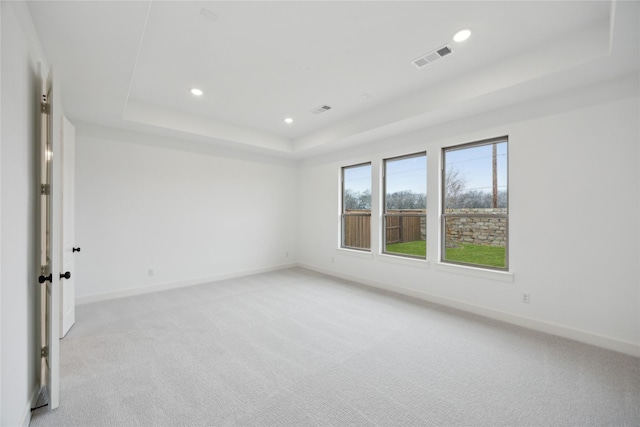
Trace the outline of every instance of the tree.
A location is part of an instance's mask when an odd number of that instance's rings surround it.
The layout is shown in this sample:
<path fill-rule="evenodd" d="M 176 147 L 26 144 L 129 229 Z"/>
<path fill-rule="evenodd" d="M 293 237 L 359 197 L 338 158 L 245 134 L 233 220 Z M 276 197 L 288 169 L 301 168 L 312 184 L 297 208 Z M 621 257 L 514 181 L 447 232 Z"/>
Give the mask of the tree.
<path fill-rule="evenodd" d="M 414 193 L 410 190 L 405 190 L 392 193 L 386 195 L 386 200 L 385 200 L 387 209 L 426 209 L 426 194 L 422 193 Z"/>
<path fill-rule="evenodd" d="M 466 185 L 466 180 L 457 168 L 447 168 L 445 176 L 445 209 L 459 208 L 459 200 L 465 189 Z"/>
<path fill-rule="evenodd" d="M 356 192 L 350 189 L 346 189 L 344 196 L 344 210 L 371 210 L 371 194 L 370 190 L 366 190 L 363 192 L 358 191 Z"/>
<path fill-rule="evenodd" d="M 456 204 L 452 208 L 505 208 L 507 204 L 507 191 L 503 190 L 498 192 L 494 198 L 492 193 L 475 190 L 470 190 L 459 195 L 456 200 Z"/>
<path fill-rule="evenodd" d="M 507 205 L 507 190 L 498 191 L 497 175 L 495 167 L 496 161 L 494 156 L 493 161 L 494 166 L 493 171 L 493 183 L 491 192 L 486 192 L 478 190 L 470 190 L 466 191 L 466 181 L 460 171 L 454 168 L 448 168 L 445 175 L 445 209 L 480 208 L 505 208 Z"/>

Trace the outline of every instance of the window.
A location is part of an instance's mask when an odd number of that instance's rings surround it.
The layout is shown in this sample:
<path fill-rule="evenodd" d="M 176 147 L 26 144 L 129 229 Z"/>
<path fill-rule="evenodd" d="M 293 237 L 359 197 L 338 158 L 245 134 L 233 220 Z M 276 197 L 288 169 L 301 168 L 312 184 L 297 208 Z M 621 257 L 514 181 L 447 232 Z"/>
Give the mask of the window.
<path fill-rule="evenodd" d="M 503 270 L 508 270 L 508 141 L 506 137 L 497 139 L 443 149 L 442 236 L 441 261 L 446 262 L 463 264 Z"/>
<path fill-rule="evenodd" d="M 384 160 L 384 219 L 383 223 L 384 253 L 405 256 L 426 258 L 426 174 L 427 170 L 426 153 L 418 153 Z"/>
<path fill-rule="evenodd" d="M 342 167 L 342 211 L 341 215 L 342 231 L 342 235 L 341 246 L 345 248 L 364 250 L 370 250 L 371 246 L 371 163 Z"/>

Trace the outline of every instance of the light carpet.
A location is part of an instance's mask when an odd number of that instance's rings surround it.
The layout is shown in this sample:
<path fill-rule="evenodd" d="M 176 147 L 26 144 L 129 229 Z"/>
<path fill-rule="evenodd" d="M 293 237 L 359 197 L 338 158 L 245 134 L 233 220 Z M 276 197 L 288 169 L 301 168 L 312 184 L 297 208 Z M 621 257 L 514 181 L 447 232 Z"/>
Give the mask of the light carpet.
<path fill-rule="evenodd" d="M 31 426 L 199 426 L 349 426 L 640 426 L 640 359 L 363 286 L 296 268 L 197 286 L 78 306 L 76 324 L 61 342 L 61 406 L 55 410 L 41 409 L 34 411 Z"/>

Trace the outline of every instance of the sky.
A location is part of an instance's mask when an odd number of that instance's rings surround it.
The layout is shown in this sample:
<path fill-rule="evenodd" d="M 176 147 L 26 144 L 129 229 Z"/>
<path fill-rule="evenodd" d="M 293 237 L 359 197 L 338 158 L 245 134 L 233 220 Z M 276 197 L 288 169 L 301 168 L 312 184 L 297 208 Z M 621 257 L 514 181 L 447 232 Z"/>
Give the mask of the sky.
<path fill-rule="evenodd" d="M 477 190 L 487 192 L 492 192 L 492 144 L 445 151 L 445 167 L 457 169 L 466 182 L 465 190 Z M 426 193 L 427 170 L 426 163 L 426 156 L 424 156 L 387 160 L 386 165 L 387 193 L 409 190 L 415 193 Z M 345 179 L 345 187 L 359 193 L 371 188 L 371 165 L 367 164 L 344 169 Z M 507 142 L 497 143 L 497 170 L 499 190 L 507 190 Z"/>
<path fill-rule="evenodd" d="M 458 170 L 465 181 L 465 191 L 476 190 L 486 192 L 492 192 L 492 144 L 489 144 L 462 149 L 446 151 L 445 158 L 445 167 L 448 171 L 451 168 Z M 497 164 L 498 190 L 507 190 L 507 142 L 497 144 Z"/>
<path fill-rule="evenodd" d="M 426 155 L 422 155 L 418 157 L 403 158 L 394 160 L 388 160 L 386 163 L 386 192 L 390 194 L 401 191 L 410 191 L 416 194 L 426 194 L 427 170 L 427 164 Z"/>
<path fill-rule="evenodd" d="M 345 190 L 350 189 L 356 193 L 359 192 L 363 192 L 367 190 L 371 191 L 371 165 L 369 164 L 344 168 L 344 178 Z"/>

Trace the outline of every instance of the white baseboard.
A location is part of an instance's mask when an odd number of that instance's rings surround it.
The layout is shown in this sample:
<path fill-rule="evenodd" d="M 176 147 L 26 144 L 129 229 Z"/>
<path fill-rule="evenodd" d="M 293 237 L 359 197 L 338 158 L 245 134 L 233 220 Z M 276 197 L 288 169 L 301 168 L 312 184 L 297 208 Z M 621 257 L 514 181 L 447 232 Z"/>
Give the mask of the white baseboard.
<path fill-rule="evenodd" d="M 30 423 L 31 419 L 31 408 L 35 407 L 39 396 L 40 390 L 40 385 L 35 385 L 32 391 L 30 400 L 26 403 L 26 407 L 23 413 L 21 420 L 20 427 L 28 427 Z"/>
<path fill-rule="evenodd" d="M 296 267 L 296 263 L 291 263 L 250 270 L 241 271 L 212 276 L 196 278 L 141 287 L 125 289 L 121 290 L 77 297 L 75 301 L 77 305 L 114 299 L 150 293 L 202 284 L 263 273 Z"/>
<path fill-rule="evenodd" d="M 604 348 L 633 356 L 640 357 L 640 345 L 635 343 L 605 336 L 586 331 L 522 316 L 449 298 L 431 294 L 417 290 L 387 284 L 302 263 L 298 263 L 299 267 L 381 289 L 413 297 L 441 305 L 450 307 L 475 314 L 557 336 Z"/>

